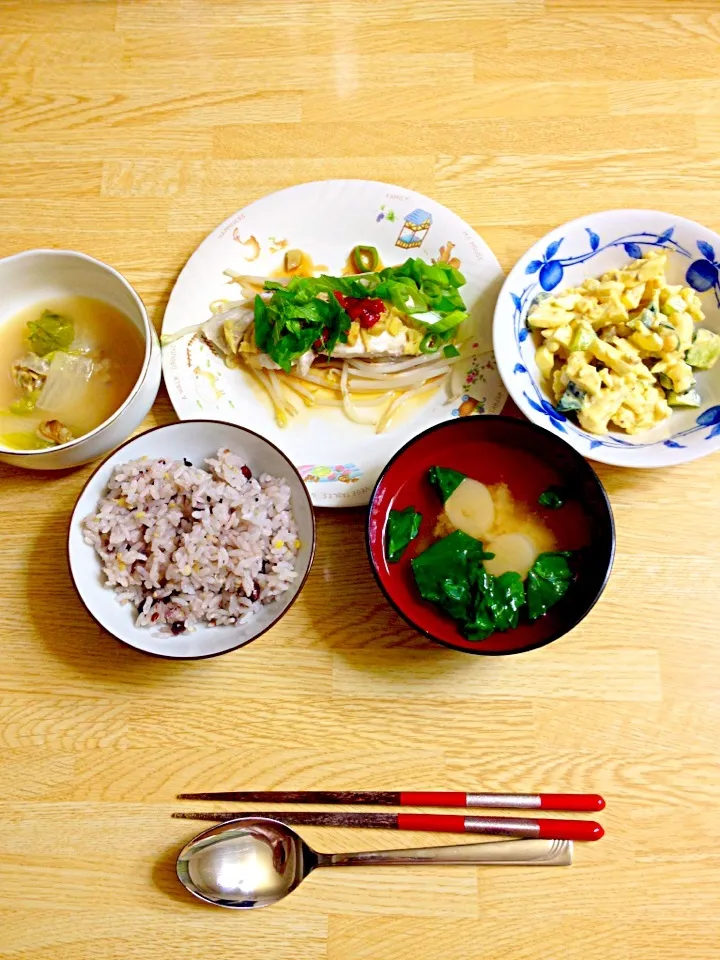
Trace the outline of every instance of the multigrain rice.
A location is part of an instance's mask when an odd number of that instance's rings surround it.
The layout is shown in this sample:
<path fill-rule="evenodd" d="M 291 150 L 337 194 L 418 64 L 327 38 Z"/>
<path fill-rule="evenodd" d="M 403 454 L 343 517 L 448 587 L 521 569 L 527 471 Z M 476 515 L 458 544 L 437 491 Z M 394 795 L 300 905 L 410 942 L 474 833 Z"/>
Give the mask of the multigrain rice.
<path fill-rule="evenodd" d="M 290 489 L 286 480 L 263 473 L 256 479 L 242 459 L 226 449 L 219 449 L 216 458 L 206 460 L 208 470 L 192 466 L 189 462 L 142 458 L 117 467 L 96 512 L 83 521 L 83 538 L 99 553 L 107 586 L 115 590 L 121 603 L 132 603 L 138 612 L 137 625 L 158 627 L 162 633 L 179 634 L 196 624 L 225 625 L 243 622 L 285 592 L 296 577 L 295 561 L 300 544 L 296 525 L 290 509 Z"/>

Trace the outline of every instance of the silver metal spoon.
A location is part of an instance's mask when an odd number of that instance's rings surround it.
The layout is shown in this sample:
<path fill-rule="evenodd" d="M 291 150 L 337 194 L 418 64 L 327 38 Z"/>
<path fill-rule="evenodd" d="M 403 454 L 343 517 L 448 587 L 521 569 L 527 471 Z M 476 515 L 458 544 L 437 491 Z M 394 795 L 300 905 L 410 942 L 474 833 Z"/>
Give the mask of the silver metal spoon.
<path fill-rule="evenodd" d="M 502 864 L 552 866 L 571 865 L 573 846 L 571 841 L 528 839 L 449 846 L 334 854 L 319 853 L 310 848 L 295 831 L 281 822 L 267 818 L 245 817 L 212 828 L 198 835 L 181 850 L 177 862 L 177 873 L 180 880 L 192 894 L 211 904 L 238 909 L 246 909 L 271 905 L 289 894 L 316 867 L 374 864 Z"/>

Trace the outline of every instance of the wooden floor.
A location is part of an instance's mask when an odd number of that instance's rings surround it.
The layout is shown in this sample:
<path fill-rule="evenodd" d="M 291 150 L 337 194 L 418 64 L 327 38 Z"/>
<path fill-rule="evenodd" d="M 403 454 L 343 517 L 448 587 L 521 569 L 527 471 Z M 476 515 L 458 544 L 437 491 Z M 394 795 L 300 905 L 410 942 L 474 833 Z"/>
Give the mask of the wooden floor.
<path fill-rule="evenodd" d="M 430 646 L 394 616 L 373 583 L 364 553 L 362 511 L 320 513 L 318 558 L 305 591 L 281 626 L 244 651 L 204 663 L 161 663 L 125 649 L 100 632 L 77 601 L 66 572 L 64 543 L 69 512 L 90 468 L 51 477 L 0 468 L 0 953 L 7 960 L 160 960 L 181 956 L 227 960 L 705 960 L 720 957 L 720 892 L 717 832 L 720 813 L 720 456 L 667 471 L 640 473 L 600 467 L 618 521 L 618 561 L 604 598 L 575 633 L 543 651 L 490 662 Z M 320 177 L 362 177 L 404 183 L 452 207 L 488 240 L 505 268 L 550 227 L 588 211 L 627 206 L 664 209 L 720 228 L 720 7 L 716 0 L 382 0 L 140 0 L 60 2 L 0 1 L 0 256 L 39 246 L 76 248 L 114 264 L 138 287 L 157 326 L 178 270 L 203 236 L 233 211 L 276 188 Z M 579 847 L 573 869 L 373 868 L 319 872 L 275 908 L 242 916 L 191 901 L 174 880 L 174 856 L 196 827 L 169 819 L 176 791 L 231 787 L 414 788 L 593 790 L 608 797 L 603 842 Z M 424 836 L 314 830 L 303 834 L 324 851 L 424 842 Z M 163 391 L 147 425 L 172 419 Z"/>

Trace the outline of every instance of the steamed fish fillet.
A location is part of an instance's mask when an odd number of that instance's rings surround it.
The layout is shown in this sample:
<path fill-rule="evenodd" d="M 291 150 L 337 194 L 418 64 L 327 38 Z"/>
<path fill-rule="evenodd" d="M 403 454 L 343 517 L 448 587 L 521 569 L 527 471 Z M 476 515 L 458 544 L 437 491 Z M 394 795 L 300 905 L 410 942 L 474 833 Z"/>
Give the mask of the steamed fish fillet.
<path fill-rule="evenodd" d="M 351 358 L 372 359 L 389 359 L 407 356 L 409 341 L 408 332 L 404 329 L 395 335 L 385 331 L 375 336 L 368 337 L 366 342 L 361 336 L 352 344 L 346 343 L 337 343 L 331 356 L 341 359 Z"/>
<path fill-rule="evenodd" d="M 202 337 L 212 345 L 219 349 L 223 354 L 236 355 L 240 344 L 254 322 L 254 312 L 252 304 L 235 306 L 224 312 L 215 314 L 202 325 L 199 332 Z"/>

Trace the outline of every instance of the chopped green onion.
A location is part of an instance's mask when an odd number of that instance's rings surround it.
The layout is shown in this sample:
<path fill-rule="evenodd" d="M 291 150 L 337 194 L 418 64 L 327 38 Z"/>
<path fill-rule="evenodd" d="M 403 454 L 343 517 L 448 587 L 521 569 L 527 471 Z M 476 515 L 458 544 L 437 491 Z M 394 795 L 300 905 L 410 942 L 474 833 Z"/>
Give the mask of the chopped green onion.
<path fill-rule="evenodd" d="M 426 354 L 432 353 L 438 350 L 441 340 L 442 339 L 433 333 L 427 333 L 422 340 L 419 349 L 421 353 Z"/>
<path fill-rule="evenodd" d="M 358 245 L 354 247 L 351 253 L 351 259 L 354 266 L 359 272 L 372 272 L 377 268 L 379 261 L 378 251 L 375 247 Z"/>

